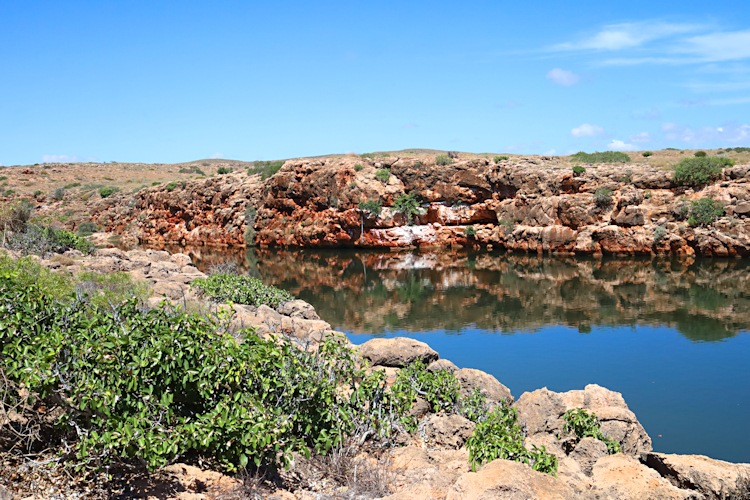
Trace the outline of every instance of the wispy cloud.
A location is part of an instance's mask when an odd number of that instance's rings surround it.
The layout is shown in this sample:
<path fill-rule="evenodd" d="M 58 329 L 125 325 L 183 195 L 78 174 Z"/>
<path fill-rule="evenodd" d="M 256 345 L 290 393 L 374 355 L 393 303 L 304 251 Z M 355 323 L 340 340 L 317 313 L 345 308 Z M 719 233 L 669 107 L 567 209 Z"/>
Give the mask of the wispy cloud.
<path fill-rule="evenodd" d="M 704 29 L 703 25 L 680 23 L 671 23 L 655 21 L 643 21 L 639 22 L 623 23 L 606 25 L 593 35 L 576 40 L 557 44 L 550 48 L 554 51 L 579 51 L 583 50 L 604 51 L 617 51 L 636 48 L 655 40 L 667 38 L 682 34 L 695 33 Z"/>
<path fill-rule="evenodd" d="M 614 139 L 607 145 L 608 149 L 616 151 L 633 151 L 639 148 L 635 145 L 627 143 L 621 140 Z"/>
<path fill-rule="evenodd" d="M 72 156 L 61 154 L 46 154 L 42 156 L 42 163 L 71 163 L 80 161 L 77 156 Z"/>
<path fill-rule="evenodd" d="M 584 123 L 579 126 L 571 129 L 570 134 L 574 137 L 578 138 L 587 137 L 595 137 L 604 134 L 604 128 L 600 126 L 586 123 Z"/>
<path fill-rule="evenodd" d="M 664 138 L 669 141 L 678 141 L 691 145 L 709 145 L 722 146 L 747 145 L 750 141 L 750 124 L 726 124 L 721 126 L 707 127 L 693 127 L 669 122 L 662 124 L 662 130 L 664 133 Z"/>
<path fill-rule="evenodd" d="M 565 86 L 570 86 L 574 85 L 580 81 L 580 76 L 570 71 L 559 68 L 555 68 L 546 73 L 546 78 L 550 80 L 554 83 L 558 85 Z"/>

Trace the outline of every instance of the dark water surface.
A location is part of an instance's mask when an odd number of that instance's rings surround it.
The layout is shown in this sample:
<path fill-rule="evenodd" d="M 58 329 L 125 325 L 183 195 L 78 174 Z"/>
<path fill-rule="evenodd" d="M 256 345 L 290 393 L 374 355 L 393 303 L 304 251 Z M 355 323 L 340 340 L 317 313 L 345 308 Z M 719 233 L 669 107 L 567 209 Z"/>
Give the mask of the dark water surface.
<path fill-rule="evenodd" d="M 348 251 L 300 251 L 256 250 L 231 254 L 195 248 L 188 251 L 205 270 L 215 263 L 234 261 L 267 282 L 281 287 L 313 305 L 321 317 L 358 344 L 375 337 L 407 336 L 427 342 L 444 357 L 463 367 L 477 368 L 493 374 L 518 397 L 521 393 L 545 386 L 555 391 L 579 389 L 592 382 L 622 393 L 653 440 L 656 451 L 701 454 L 732 461 L 750 462 L 750 334 L 750 263 L 745 260 L 697 260 L 605 259 L 449 252 L 435 253 L 383 253 Z"/>

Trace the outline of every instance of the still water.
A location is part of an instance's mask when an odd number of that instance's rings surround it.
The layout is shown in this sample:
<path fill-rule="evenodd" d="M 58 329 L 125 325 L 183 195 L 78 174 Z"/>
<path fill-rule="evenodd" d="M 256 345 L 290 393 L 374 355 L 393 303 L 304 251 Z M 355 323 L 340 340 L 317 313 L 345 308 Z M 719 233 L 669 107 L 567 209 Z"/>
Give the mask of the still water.
<path fill-rule="evenodd" d="M 653 440 L 656 451 L 700 454 L 731 461 L 750 462 L 750 334 L 750 262 L 743 260 L 606 259 L 453 252 L 429 253 L 384 253 L 352 251 L 303 251 L 259 250 L 230 254 L 195 248 L 189 252 L 204 270 L 219 262 L 234 261 L 250 272 L 314 305 L 320 316 L 358 345 L 374 337 L 406 336 L 427 342 L 444 357 L 463 367 L 477 368 L 495 375 L 515 396 L 545 386 L 554 391 L 568 391 L 593 382 L 622 393 Z"/>

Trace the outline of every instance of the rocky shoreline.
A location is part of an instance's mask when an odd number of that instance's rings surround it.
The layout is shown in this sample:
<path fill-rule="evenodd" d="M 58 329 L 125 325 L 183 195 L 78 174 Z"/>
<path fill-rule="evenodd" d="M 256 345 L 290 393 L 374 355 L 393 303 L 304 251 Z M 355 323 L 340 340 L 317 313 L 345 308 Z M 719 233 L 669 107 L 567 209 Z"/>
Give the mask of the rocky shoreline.
<path fill-rule="evenodd" d="M 504 385 L 489 374 L 469 368 L 458 368 L 422 342 L 405 338 L 371 340 L 358 348 L 359 355 L 376 370 L 383 370 L 391 381 L 401 369 L 416 360 L 424 361 L 429 370 L 444 369 L 453 372 L 461 387 L 461 394 L 467 395 L 477 388 L 490 402 L 508 401 L 515 408 L 524 427 L 526 447 L 543 446 L 559 460 L 557 476 L 536 472 L 526 464 L 496 459 L 472 473 L 465 441 L 476 425 L 460 415 L 428 412 L 417 408 L 415 415 L 419 420 L 418 432 L 405 440 L 402 446 L 388 450 L 380 460 L 390 479 L 391 499 L 440 498 L 747 498 L 750 493 L 750 464 L 733 464 L 701 456 L 657 453 L 652 450 L 651 440 L 620 394 L 596 385 L 558 394 L 543 388 L 514 397 Z M 48 267 L 73 272 L 83 270 L 104 272 L 123 271 L 151 285 L 154 294 L 147 302 L 154 307 L 164 299 L 193 308 L 202 301 L 189 286 L 192 280 L 205 275 L 195 268 L 187 255 L 153 250 L 124 251 L 111 248 L 99 250 L 89 258 L 72 251 L 62 258 L 41 261 Z M 236 305 L 232 323 L 236 328 L 254 326 L 263 334 L 285 334 L 308 348 L 326 335 L 341 335 L 320 318 L 311 306 L 299 300 L 293 300 L 273 309 L 263 305 L 257 308 Z M 238 484 L 238 479 L 176 463 L 160 473 L 182 483 L 182 493 L 174 498 L 219 498 Z M 600 420 L 602 432 L 620 444 L 623 452 L 610 455 L 602 441 L 588 437 L 578 440 L 565 437 L 563 415 L 573 408 L 583 408 L 596 414 Z M 332 489 L 324 477 L 316 483 L 268 493 L 278 498 L 350 498 L 346 488 Z M 197 475 L 203 478 L 203 493 L 195 489 Z M 295 475 L 296 461 L 288 474 Z"/>
<path fill-rule="evenodd" d="M 263 182 L 258 176 L 237 171 L 223 176 L 143 189 L 132 195 L 117 195 L 91 204 L 92 219 L 103 228 L 142 243 L 241 246 L 247 245 L 301 247 L 426 248 L 465 247 L 539 253 L 655 255 L 750 256 L 750 164 L 725 167 L 719 179 L 706 185 L 689 187 L 675 182 L 673 169 L 644 163 L 588 165 L 574 172 L 570 158 L 526 156 L 497 160 L 476 155 L 459 155 L 451 164 L 437 164 L 434 156 L 397 154 L 378 157 L 345 156 L 287 161 L 277 173 Z M 707 225 L 690 225 L 687 220 L 691 203 L 702 198 L 711 198 L 724 207 L 724 215 Z M 393 205 L 406 193 L 420 202 L 412 218 L 398 211 Z M 376 215 L 361 208 L 360 203 L 374 202 L 383 208 Z"/>

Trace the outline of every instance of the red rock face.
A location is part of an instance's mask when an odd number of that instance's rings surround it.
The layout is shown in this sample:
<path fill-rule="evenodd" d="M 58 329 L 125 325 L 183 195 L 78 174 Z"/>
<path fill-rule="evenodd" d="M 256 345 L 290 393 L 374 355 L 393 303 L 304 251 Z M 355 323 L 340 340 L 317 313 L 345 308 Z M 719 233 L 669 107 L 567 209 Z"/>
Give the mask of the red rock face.
<path fill-rule="evenodd" d="M 726 168 L 722 180 L 697 192 L 673 185 L 671 170 L 656 170 L 647 165 L 601 165 L 588 168 L 585 173 L 575 176 L 564 158 L 519 157 L 496 165 L 486 158 L 474 158 L 439 167 L 430 156 L 365 158 L 353 156 L 287 161 L 280 171 L 262 184 L 257 177 L 235 174 L 190 183 L 170 191 L 158 187 L 138 192 L 133 207 L 106 205 L 106 199 L 96 211 L 97 222 L 116 232 L 132 231 L 140 241 L 218 245 L 244 245 L 247 222 L 251 223 L 253 242 L 262 246 L 423 248 L 464 246 L 541 253 L 616 254 L 645 255 L 654 254 L 750 256 L 750 165 Z M 685 220 L 685 209 L 691 200 L 708 196 L 723 203 L 728 214 L 707 227 L 690 227 Z M 419 213 L 410 222 L 392 206 L 403 193 L 415 194 L 420 201 Z M 377 218 L 358 209 L 359 202 L 377 201 L 384 207 Z M 602 188 L 609 190 L 608 199 L 599 200 L 595 193 Z M 249 207 L 258 210 L 255 218 L 245 212 Z"/>

